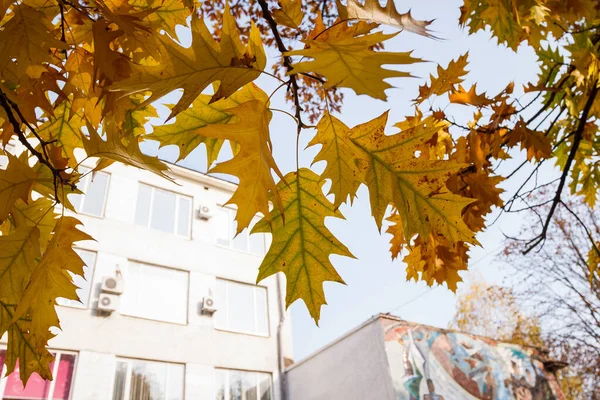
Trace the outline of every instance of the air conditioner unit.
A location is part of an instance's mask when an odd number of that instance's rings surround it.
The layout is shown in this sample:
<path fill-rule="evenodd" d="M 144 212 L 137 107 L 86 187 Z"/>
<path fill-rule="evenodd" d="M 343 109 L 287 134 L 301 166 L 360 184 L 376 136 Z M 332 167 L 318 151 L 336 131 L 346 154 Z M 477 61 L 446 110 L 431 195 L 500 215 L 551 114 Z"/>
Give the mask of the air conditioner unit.
<path fill-rule="evenodd" d="M 124 289 L 124 282 L 122 278 L 118 277 L 108 276 L 104 276 L 102 280 L 101 288 L 101 292 L 105 293 L 118 294 L 122 294 Z"/>
<path fill-rule="evenodd" d="M 199 210 L 198 211 L 198 218 L 200 219 L 207 220 L 211 218 L 213 216 L 211 208 L 207 206 L 200 206 Z"/>
<path fill-rule="evenodd" d="M 99 297 L 97 309 L 101 311 L 112 313 L 118 309 L 120 300 L 118 295 L 115 294 L 101 293 Z"/>
<path fill-rule="evenodd" d="M 202 308 L 201 310 L 202 314 L 207 314 L 211 315 L 215 313 L 217 310 L 213 297 L 209 295 L 209 296 L 204 297 L 202 303 Z"/>

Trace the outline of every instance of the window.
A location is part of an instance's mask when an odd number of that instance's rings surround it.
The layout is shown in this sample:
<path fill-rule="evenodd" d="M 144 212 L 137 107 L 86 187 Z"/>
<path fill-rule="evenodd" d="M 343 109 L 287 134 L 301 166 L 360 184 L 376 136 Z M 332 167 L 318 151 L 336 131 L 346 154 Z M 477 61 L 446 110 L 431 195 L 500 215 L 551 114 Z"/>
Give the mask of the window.
<path fill-rule="evenodd" d="M 101 171 L 94 174 L 89 168 L 81 167 L 80 170 L 83 175 L 83 177 L 78 184 L 78 188 L 85 194 L 81 195 L 69 195 L 69 199 L 78 212 L 99 217 L 103 217 L 106 198 L 110 175 L 107 173 Z"/>
<path fill-rule="evenodd" d="M 190 236 L 191 220 L 192 201 L 191 197 L 181 195 L 168 191 L 140 183 L 135 218 L 135 224 L 166 232 L 188 237 Z"/>
<path fill-rule="evenodd" d="M 96 252 L 80 249 L 75 249 L 76 253 L 81 257 L 85 265 L 84 268 L 84 277 L 70 273 L 74 283 L 79 289 L 76 291 L 80 300 L 78 301 L 62 298 L 58 298 L 57 302 L 59 305 L 76 307 L 81 308 L 88 308 L 89 304 L 95 263 L 96 259 Z"/>
<path fill-rule="evenodd" d="M 271 374 L 258 372 L 220 369 L 216 369 L 215 373 L 216 381 L 216 400 L 273 400 L 272 391 Z"/>
<path fill-rule="evenodd" d="M 187 323 L 188 295 L 188 282 L 189 276 L 188 272 L 130 261 L 124 274 L 125 285 L 124 292 L 121 296 L 121 313 L 123 314 L 156 320 L 183 324 Z"/>
<path fill-rule="evenodd" d="M 238 250 L 260 255 L 264 255 L 266 251 L 265 235 L 261 233 L 249 235 L 249 233 L 254 225 L 259 219 L 255 218 L 252 222 L 250 227 L 241 232 L 239 235 L 235 236 L 236 231 L 235 210 L 223 207 L 218 210 L 215 216 L 214 221 L 216 227 L 217 237 L 217 244 L 229 247 Z"/>
<path fill-rule="evenodd" d="M 263 287 L 235 282 L 221 279 L 217 279 L 216 294 L 216 302 L 218 310 L 215 315 L 215 323 L 217 328 L 221 329 L 268 336 L 269 332 L 268 323 L 267 298 L 267 290 Z"/>
<path fill-rule="evenodd" d="M 184 364 L 178 364 L 138 360 L 126 359 L 117 359 L 113 392 L 113 400 L 184 400 Z"/>
<path fill-rule="evenodd" d="M 14 372 L 10 376 L 0 379 L 0 398 L 7 400 L 27 399 L 28 400 L 68 400 L 71 389 L 76 358 L 76 354 L 61 352 L 52 352 L 56 359 L 49 364 L 54 378 L 53 382 L 44 380 L 36 373 L 32 374 L 25 388 L 23 387 L 19 375 L 18 361 Z M 0 350 L 0 376 L 5 375 L 2 371 L 6 350 Z"/>

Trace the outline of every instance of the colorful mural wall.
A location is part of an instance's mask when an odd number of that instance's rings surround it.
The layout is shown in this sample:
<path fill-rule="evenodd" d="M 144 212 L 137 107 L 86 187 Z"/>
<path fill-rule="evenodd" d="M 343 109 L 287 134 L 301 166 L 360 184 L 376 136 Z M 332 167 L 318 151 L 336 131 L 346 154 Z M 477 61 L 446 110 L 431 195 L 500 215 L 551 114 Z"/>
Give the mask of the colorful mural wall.
<path fill-rule="evenodd" d="M 442 330 L 426 326 L 396 320 L 382 319 L 385 338 L 385 346 L 397 400 L 468 400 L 472 399 L 493 400 L 560 400 L 564 399 L 553 374 L 545 371 L 539 353 L 535 350 L 462 333 Z"/>

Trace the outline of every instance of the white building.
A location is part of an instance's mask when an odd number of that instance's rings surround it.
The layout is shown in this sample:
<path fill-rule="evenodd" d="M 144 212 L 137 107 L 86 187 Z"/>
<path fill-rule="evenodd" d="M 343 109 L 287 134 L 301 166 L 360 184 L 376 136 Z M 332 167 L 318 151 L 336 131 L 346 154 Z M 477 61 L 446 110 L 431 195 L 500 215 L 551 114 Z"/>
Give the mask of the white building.
<path fill-rule="evenodd" d="M 221 207 L 229 198 L 236 185 L 176 166 L 171 166 L 176 184 L 148 172 L 114 163 L 109 168 L 84 181 L 85 197 L 73 199 L 87 232 L 98 241 L 82 242 L 78 250 L 87 264 L 86 280 L 76 279 L 83 304 L 63 301 L 58 309 L 62 330 L 49 344 L 57 358 L 53 365 L 54 382 L 44 382 L 35 373 L 24 391 L 16 373 L 0 381 L 0 399 L 138 400 L 231 400 L 282 400 L 281 373 L 292 358 L 290 317 L 283 311 L 283 285 L 274 276 L 256 285 L 257 269 L 265 252 L 266 238 L 244 232 L 234 239 L 233 214 L 231 209 Z M 118 303 L 115 312 L 99 311 L 99 301 L 103 277 L 119 277 L 123 278 L 123 292 L 105 300 L 107 309 Z M 203 301 L 212 296 L 217 311 L 212 315 L 203 308 Z M 0 343 L 0 369 L 3 362 L 6 337 Z"/>

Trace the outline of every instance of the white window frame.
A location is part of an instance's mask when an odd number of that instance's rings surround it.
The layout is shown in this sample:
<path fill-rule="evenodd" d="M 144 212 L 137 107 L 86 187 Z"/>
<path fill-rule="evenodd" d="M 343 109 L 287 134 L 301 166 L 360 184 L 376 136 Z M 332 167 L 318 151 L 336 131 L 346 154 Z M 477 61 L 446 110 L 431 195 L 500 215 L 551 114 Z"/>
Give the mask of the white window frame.
<path fill-rule="evenodd" d="M 112 399 L 114 395 L 114 390 L 116 370 L 118 362 L 123 362 L 127 363 L 127 368 L 124 391 L 124 398 L 129 399 L 130 395 L 131 385 L 132 369 L 132 365 L 133 361 L 137 361 L 155 363 L 179 365 L 183 365 L 183 381 L 184 397 L 185 399 L 186 377 L 186 363 L 181 363 L 171 362 L 159 360 L 141 359 L 122 357 L 117 356 L 113 368 L 113 379 L 110 392 L 110 398 Z M 169 380 L 167 375 L 167 390 L 166 395 L 168 395 L 168 384 Z M 167 374 L 169 374 L 169 368 L 166 368 Z"/>
<path fill-rule="evenodd" d="M 190 317 L 189 315 L 190 311 L 190 271 L 146 262 L 133 259 L 128 259 L 127 269 L 131 263 L 135 263 L 143 266 L 147 266 L 157 268 L 161 268 L 184 273 L 187 275 L 186 294 L 186 317 L 184 322 L 180 322 L 168 321 L 160 319 L 142 316 L 135 314 L 125 313 L 121 311 L 122 304 L 118 311 L 120 315 L 128 317 L 163 323 L 184 326 L 188 326 Z M 127 291 L 127 281 L 125 281 L 124 291 Z M 155 361 L 153 360 L 146 360 L 149 361 Z M 162 361 L 156 361 L 159 362 L 164 362 Z"/>
<path fill-rule="evenodd" d="M 53 378 L 57 376 L 59 366 L 60 362 L 60 358 L 63 354 L 68 355 L 75 355 L 75 361 L 73 367 L 73 374 L 71 378 L 71 385 L 69 389 L 69 400 L 73 399 L 73 389 L 79 360 L 79 356 L 78 352 L 72 351 L 68 351 L 58 350 L 48 349 L 55 357 L 52 373 Z M 0 382 L 0 398 L 2 400 L 8 379 L 9 378 L 3 374 L 5 374 L 5 365 L 1 365 L 0 368 L 1 373 Z M 48 398 L 47 396 L 46 400 L 52 400 L 56 383 L 56 379 L 53 379 L 50 384 Z M 0 344 L 0 350 L 7 350 L 6 346 Z"/>
<path fill-rule="evenodd" d="M 246 283 L 225 278 L 216 277 L 217 281 L 221 280 L 226 282 L 224 298 L 225 304 L 224 306 L 217 304 L 218 308 L 216 312 L 222 312 L 228 309 L 227 301 L 228 299 L 228 290 L 227 283 L 232 283 L 250 286 L 253 288 L 254 312 L 254 324 L 256 328 L 258 318 L 257 317 L 257 309 L 256 305 L 257 293 L 257 289 L 261 289 L 265 290 L 266 304 L 265 303 L 266 310 L 267 333 L 263 333 L 233 329 L 228 327 L 222 327 L 217 324 L 216 319 L 214 325 L 215 329 L 222 331 L 238 333 L 262 337 L 271 337 L 270 321 L 268 288 L 264 286 Z M 226 316 L 227 325 L 229 325 L 229 312 Z"/>
<path fill-rule="evenodd" d="M 268 374 L 270 377 L 270 389 L 271 399 L 275 399 L 274 392 L 273 373 L 266 371 L 244 370 L 228 368 L 216 367 L 214 377 L 214 385 L 215 389 L 213 395 L 213 399 L 216 399 L 217 391 L 218 389 L 216 383 L 216 372 L 221 371 L 225 372 L 225 388 L 224 397 L 226 400 L 230 398 L 230 391 L 229 372 L 247 372 L 256 374 L 256 378 L 255 387 L 260 391 L 260 383 L 258 380 L 258 374 Z"/>
<path fill-rule="evenodd" d="M 106 207 L 108 196 L 108 192 L 112 176 L 109 172 L 103 171 L 91 172 L 93 169 L 86 166 L 81 166 L 80 169 L 83 170 L 88 170 L 83 174 L 90 174 L 89 179 L 85 183 L 84 187 L 79 189 L 84 193 L 79 195 L 81 199 L 79 205 L 76 209 L 77 213 L 91 217 L 103 219 L 105 215 Z M 86 197 L 86 192 L 94 177 L 94 174 L 103 174 L 107 176 L 107 183 L 105 188 L 102 206 L 102 210 L 100 215 L 93 214 L 83 211 L 83 207 Z"/>
<path fill-rule="evenodd" d="M 78 247 L 74 247 L 73 250 L 80 250 L 90 252 L 95 254 L 94 260 L 94 264 L 91 266 L 88 265 L 86 266 L 92 270 L 91 274 L 91 278 L 89 283 L 90 285 L 90 289 L 87 301 L 87 305 L 85 306 L 82 304 L 58 304 L 58 306 L 79 309 L 84 309 L 82 310 L 90 309 L 92 297 L 94 293 L 94 288 L 96 267 L 98 256 L 98 251 L 86 249 Z"/>
<path fill-rule="evenodd" d="M 162 230 L 151 228 L 152 222 L 152 214 L 155 192 L 157 189 L 174 194 L 176 197 L 174 215 L 174 227 L 173 232 L 170 233 L 183 238 L 191 239 L 192 226 L 193 220 L 193 214 L 194 204 L 192 196 L 179 193 L 174 191 L 159 187 L 143 182 L 139 182 L 138 189 L 138 194 L 136 200 L 136 212 L 140 197 L 140 192 L 139 187 L 142 185 L 149 187 L 151 191 L 149 207 L 148 221 L 145 227 L 148 229 L 165 233 L 169 233 Z M 179 218 L 178 220 L 179 212 L 179 198 L 186 198 L 190 200 L 189 223 L 188 231 L 186 235 L 182 235 L 178 233 Z M 135 224 L 138 226 L 144 226 L 140 224 Z M 135 219 L 135 212 L 134 217 Z"/>
<path fill-rule="evenodd" d="M 229 245 L 225 245 L 218 242 L 220 238 L 215 234 L 214 239 L 215 245 L 219 247 L 254 256 L 264 258 L 269 249 L 266 235 L 261 233 L 264 244 L 264 253 L 255 253 L 250 250 L 250 244 L 251 228 L 260 221 L 261 217 L 255 216 L 252 220 L 249 227 L 245 228 L 247 230 L 248 238 L 247 248 L 244 250 L 240 250 L 233 245 L 235 232 L 229 232 L 232 228 L 233 223 L 235 220 L 235 213 L 237 213 L 237 209 L 229 206 L 217 205 L 217 212 L 227 212 L 228 216 L 228 230 L 230 238 L 228 238 L 229 242 Z"/>

